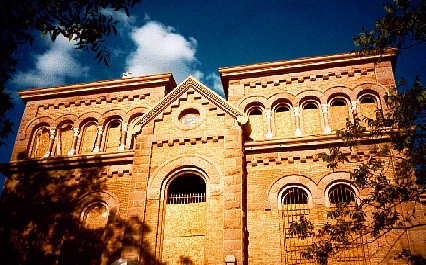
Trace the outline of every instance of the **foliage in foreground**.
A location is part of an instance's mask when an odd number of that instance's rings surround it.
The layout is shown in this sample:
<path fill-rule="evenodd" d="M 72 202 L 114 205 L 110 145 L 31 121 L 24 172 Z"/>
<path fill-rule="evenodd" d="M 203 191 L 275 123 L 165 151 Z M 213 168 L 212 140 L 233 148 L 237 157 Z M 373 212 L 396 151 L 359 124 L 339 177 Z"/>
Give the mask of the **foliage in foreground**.
<path fill-rule="evenodd" d="M 6 84 L 16 69 L 18 62 L 16 55 L 19 47 L 23 45 L 32 45 L 38 34 L 49 35 L 53 43 L 59 35 L 74 41 L 77 49 L 83 49 L 94 54 L 94 59 L 104 63 L 108 65 L 111 56 L 105 45 L 105 39 L 112 34 L 117 35 L 116 25 L 117 21 L 110 14 L 110 10 L 118 11 L 122 10 L 129 16 L 129 10 L 142 0 L 89 0 L 85 1 L 75 0 L 22 0 L 18 2 L 13 0 L 1 0 L 0 5 L 0 88 L 0 146 L 4 144 L 11 130 L 13 124 L 5 115 L 7 111 L 13 109 L 11 95 L 6 92 Z"/>

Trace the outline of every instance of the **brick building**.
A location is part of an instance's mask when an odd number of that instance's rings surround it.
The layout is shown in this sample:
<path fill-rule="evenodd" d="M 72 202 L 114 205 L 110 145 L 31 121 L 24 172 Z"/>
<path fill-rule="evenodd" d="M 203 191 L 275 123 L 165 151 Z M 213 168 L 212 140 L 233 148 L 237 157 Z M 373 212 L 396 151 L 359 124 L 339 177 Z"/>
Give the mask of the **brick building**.
<path fill-rule="evenodd" d="M 0 250 L 7 264 L 111 264 L 120 258 L 139 261 L 145 264 L 266 264 L 308 264 L 299 254 L 310 240 L 301 240 L 288 233 L 290 223 L 300 215 L 308 216 L 319 226 L 327 221 L 326 210 L 338 201 L 353 201 L 364 192 L 349 184 L 349 171 L 372 152 L 372 147 L 386 142 L 386 138 L 369 140 L 347 154 L 350 161 L 333 174 L 316 155 L 341 142 L 334 131 L 345 127 L 345 119 L 353 119 L 353 113 L 372 118 L 385 107 L 383 97 L 395 83 L 393 74 L 394 52 L 390 51 L 381 57 L 360 57 L 353 54 L 342 54 L 223 68 L 219 69 L 225 93 L 226 100 L 190 76 L 177 86 L 171 74 L 153 75 L 23 91 L 19 93 L 26 105 L 10 163 L 1 167 L 7 178 L 2 196 L 2 241 L 8 244 Z M 421 227 L 408 233 L 392 232 L 377 241 L 370 242 L 368 238 L 360 238 L 332 260 L 332 264 L 404 264 L 403 260 L 393 259 L 403 249 L 409 249 L 415 254 L 426 254 L 425 230 Z M 419 222 L 425 222 L 424 210 L 418 207 Z"/>

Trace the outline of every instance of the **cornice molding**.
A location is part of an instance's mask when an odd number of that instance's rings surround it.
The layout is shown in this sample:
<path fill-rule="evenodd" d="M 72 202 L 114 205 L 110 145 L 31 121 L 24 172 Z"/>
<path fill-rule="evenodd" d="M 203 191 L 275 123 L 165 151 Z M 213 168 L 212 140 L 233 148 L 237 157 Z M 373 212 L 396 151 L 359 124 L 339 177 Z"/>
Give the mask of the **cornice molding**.
<path fill-rule="evenodd" d="M 124 88 L 130 90 L 146 87 L 164 85 L 167 92 L 171 91 L 176 85 L 175 81 L 171 72 L 166 74 L 150 75 L 132 78 L 124 78 L 77 84 L 73 85 L 61 86 L 46 88 L 37 88 L 18 92 L 21 98 L 24 102 L 42 99 L 54 98 L 66 96 L 85 95 L 106 92 L 111 92 L 123 90 Z"/>

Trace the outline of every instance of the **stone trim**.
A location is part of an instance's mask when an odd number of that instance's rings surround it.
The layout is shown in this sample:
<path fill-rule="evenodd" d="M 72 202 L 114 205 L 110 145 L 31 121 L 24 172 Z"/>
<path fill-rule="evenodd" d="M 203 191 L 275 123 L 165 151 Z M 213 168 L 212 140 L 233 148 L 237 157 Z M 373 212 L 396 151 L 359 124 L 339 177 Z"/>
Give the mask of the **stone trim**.
<path fill-rule="evenodd" d="M 191 88 L 206 98 L 212 103 L 233 117 L 240 121 L 241 120 L 245 120 L 237 117 L 243 117 L 247 120 L 243 112 L 234 107 L 227 102 L 214 92 L 209 89 L 202 84 L 191 76 L 185 80 L 177 87 L 170 93 L 165 97 L 154 107 L 144 115 L 137 125 L 144 126 L 154 119 L 169 107 L 172 103 L 176 101 L 187 91 Z"/>

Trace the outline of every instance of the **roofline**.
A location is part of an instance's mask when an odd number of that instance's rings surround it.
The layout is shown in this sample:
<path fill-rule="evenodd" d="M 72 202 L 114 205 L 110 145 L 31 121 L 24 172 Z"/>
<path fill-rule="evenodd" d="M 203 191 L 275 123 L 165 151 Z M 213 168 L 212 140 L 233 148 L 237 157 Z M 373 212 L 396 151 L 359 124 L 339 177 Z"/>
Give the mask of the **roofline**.
<path fill-rule="evenodd" d="M 398 51 L 396 48 L 388 48 L 383 54 L 377 55 L 360 56 L 354 52 L 349 52 L 329 55 L 310 57 L 304 57 L 291 60 L 287 60 L 270 62 L 265 62 L 253 64 L 227 67 L 220 67 L 219 71 L 226 97 L 228 95 L 228 81 L 234 79 L 241 79 L 245 77 L 253 77 L 282 72 L 303 71 L 311 68 L 326 67 L 332 64 L 340 64 L 353 63 L 363 61 L 376 61 L 380 59 L 384 59 L 395 61 Z"/>
<path fill-rule="evenodd" d="M 70 85 L 31 89 L 18 92 L 19 95 L 24 102 L 35 100 L 52 98 L 56 98 L 59 96 L 70 96 L 91 94 L 105 92 L 121 91 L 125 87 L 131 87 L 140 88 L 140 86 L 149 86 L 162 84 L 165 85 L 167 93 L 171 91 L 177 85 L 171 73 L 166 73 L 164 74 L 149 75 L 130 78 L 123 78 L 76 84 Z"/>

